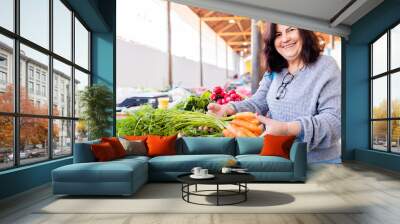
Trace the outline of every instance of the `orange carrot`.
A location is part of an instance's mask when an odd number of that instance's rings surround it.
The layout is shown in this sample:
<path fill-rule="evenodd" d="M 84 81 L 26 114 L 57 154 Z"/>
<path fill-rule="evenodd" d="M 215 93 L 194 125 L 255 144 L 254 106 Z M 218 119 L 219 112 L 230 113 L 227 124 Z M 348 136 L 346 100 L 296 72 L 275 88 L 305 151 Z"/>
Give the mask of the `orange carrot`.
<path fill-rule="evenodd" d="M 234 121 L 233 119 L 230 123 L 235 125 L 243 127 L 249 130 L 254 133 L 255 132 L 260 132 L 260 127 L 256 125 L 242 120 L 236 119 Z"/>
<path fill-rule="evenodd" d="M 260 136 L 262 134 L 263 130 L 263 125 L 261 124 L 259 125 L 258 126 L 258 130 L 253 132 L 255 135 Z"/>
<path fill-rule="evenodd" d="M 239 119 L 252 119 L 256 118 L 254 113 L 250 112 L 239 112 L 241 113 L 236 113 L 234 116 L 235 120 L 236 118 Z"/>
<path fill-rule="evenodd" d="M 247 137 L 256 137 L 258 136 L 249 130 L 245 128 L 240 126 L 236 126 L 237 128 L 243 132 L 246 136 Z"/>
<path fill-rule="evenodd" d="M 233 133 L 235 137 L 245 137 L 245 135 L 241 130 L 237 128 L 237 126 L 231 124 L 227 126 L 227 129 L 232 133 Z"/>
<path fill-rule="evenodd" d="M 250 119 L 237 118 L 238 120 L 242 120 L 253 124 L 258 125 L 260 124 L 260 121 L 259 120 L 254 118 Z"/>
<path fill-rule="evenodd" d="M 227 129 L 224 129 L 222 132 L 225 137 L 235 137 L 235 135 Z"/>

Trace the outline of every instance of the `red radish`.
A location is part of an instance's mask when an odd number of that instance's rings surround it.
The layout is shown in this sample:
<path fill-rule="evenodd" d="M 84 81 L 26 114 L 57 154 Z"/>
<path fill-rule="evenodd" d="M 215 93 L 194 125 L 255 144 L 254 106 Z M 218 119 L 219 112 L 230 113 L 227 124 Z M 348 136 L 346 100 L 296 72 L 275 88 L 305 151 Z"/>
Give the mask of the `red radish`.
<path fill-rule="evenodd" d="M 222 99 L 218 99 L 217 102 L 217 103 L 221 105 L 222 103 Z"/>
<path fill-rule="evenodd" d="M 223 104 L 227 103 L 225 99 L 221 99 L 221 104 Z"/>
<path fill-rule="evenodd" d="M 231 97 L 227 96 L 226 98 L 225 96 L 225 101 L 228 102 L 232 101 L 231 100 Z"/>
<path fill-rule="evenodd" d="M 212 93 L 211 95 L 211 99 L 214 100 L 216 100 L 217 96 L 215 93 Z"/>

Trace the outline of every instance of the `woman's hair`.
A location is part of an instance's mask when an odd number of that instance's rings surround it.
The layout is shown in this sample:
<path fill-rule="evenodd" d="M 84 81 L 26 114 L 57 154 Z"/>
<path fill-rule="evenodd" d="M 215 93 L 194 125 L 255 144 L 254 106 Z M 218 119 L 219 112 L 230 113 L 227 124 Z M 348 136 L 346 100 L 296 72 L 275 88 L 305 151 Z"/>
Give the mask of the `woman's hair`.
<path fill-rule="evenodd" d="M 268 33 L 265 39 L 265 47 L 264 52 L 266 60 L 266 66 L 268 71 L 280 72 L 284 68 L 288 66 L 286 59 L 281 56 L 277 51 L 274 44 L 276 37 L 276 31 L 277 25 L 273 23 L 269 24 Z M 298 29 L 301 38 L 303 43 L 300 57 L 301 57 L 305 65 L 313 64 L 318 58 L 323 50 L 324 46 L 320 44 L 318 36 L 313 32 L 308 30 Z"/>

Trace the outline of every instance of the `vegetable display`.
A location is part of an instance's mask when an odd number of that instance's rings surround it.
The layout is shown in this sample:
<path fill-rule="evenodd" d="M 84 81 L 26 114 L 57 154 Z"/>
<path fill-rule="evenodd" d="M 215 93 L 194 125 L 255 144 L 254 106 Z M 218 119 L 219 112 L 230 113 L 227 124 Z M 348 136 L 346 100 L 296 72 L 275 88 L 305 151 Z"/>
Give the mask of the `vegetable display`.
<path fill-rule="evenodd" d="M 226 104 L 232 101 L 241 101 L 242 99 L 242 97 L 241 96 L 237 94 L 235 90 L 231 90 L 227 92 L 221 87 L 220 86 L 216 86 L 213 91 L 213 92 L 210 97 L 212 98 L 210 99 L 221 105 Z"/>
<path fill-rule="evenodd" d="M 179 103 L 175 106 L 175 109 L 177 109 L 189 111 L 194 111 L 201 112 L 203 113 L 207 111 L 207 105 L 211 102 L 210 95 L 211 97 L 211 92 L 209 91 L 205 91 L 202 95 L 198 96 L 193 95 L 188 97 L 187 99 Z"/>
<path fill-rule="evenodd" d="M 233 118 L 223 131 L 223 136 L 228 137 L 256 137 L 261 135 L 263 131 L 263 125 L 259 122 L 254 113 L 248 112 L 244 112 L 240 113 L 237 113 L 229 118 Z"/>
<path fill-rule="evenodd" d="M 204 113 L 174 109 L 155 109 L 147 105 L 142 107 L 126 118 L 117 121 L 118 136 L 133 135 L 159 135 L 163 136 L 179 134 L 186 136 L 222 136 L 222 131 L 225 127 L 225 122 L 213 116 Z"/>

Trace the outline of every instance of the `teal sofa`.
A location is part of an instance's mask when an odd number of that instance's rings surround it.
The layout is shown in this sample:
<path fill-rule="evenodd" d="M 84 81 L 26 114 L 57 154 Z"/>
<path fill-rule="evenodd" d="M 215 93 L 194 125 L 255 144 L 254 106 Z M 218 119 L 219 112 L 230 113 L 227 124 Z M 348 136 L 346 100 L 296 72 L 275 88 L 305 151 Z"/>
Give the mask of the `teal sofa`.
<path fill-rule="evenodd" d="M 236 160 L 240 167 L 247 168 L 249 172 L 255 176 L 257 182 L 302 182 L 306 181 L 307 160 L 306 143 L 295 141 L 290 152 L 290 159 L 272 156 L 259 156 L 263 143 L 263 138 L 240 138 L 184 137 L 177 140 L 176 149 L 178 155 L 150 157 L 142 156 L 128 156 L 121 159 L 105 162 L 96 162 L 89 145 L 100 142 L 96 141 L 75 144 L 74 163 L 52 170 L 52 185 L 54 194 L 81 195 L 132 195 L 142 186 L 148 182 L 176 181 L 176 177 L 181 174 L 190 172 L 193 167 L 199 166 L 208 169 L 212 172 L 218 172 L 227 164 L 228 160 Z"/>

